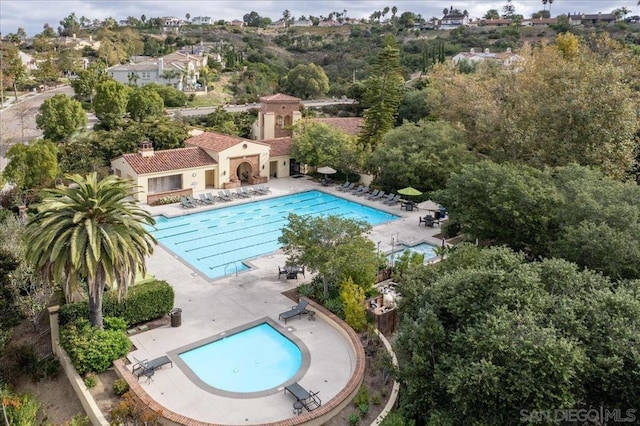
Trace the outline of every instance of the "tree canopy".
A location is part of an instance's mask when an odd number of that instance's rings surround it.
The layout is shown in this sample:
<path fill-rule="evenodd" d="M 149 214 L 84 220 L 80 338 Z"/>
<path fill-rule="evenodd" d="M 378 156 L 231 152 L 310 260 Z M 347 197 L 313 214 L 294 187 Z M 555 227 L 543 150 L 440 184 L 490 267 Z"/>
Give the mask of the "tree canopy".
<path fill-rule="evenodd" d="M 312 63 L 310 64 L 299 64 L 288 73 L 284 80 L 283 86 L 287 93 L 304 99 L 319 98 L 325 95 L 329 89 L 329 80 L 323 69 L 317 65 Z"/>
<path fill-rule="evenodd" d="M 348 172 L 358 170 L 363 163 L 362 149 L 358 143 L 357 139 L 333 127 L 307 119 L 301 119 L 294 126 L 293 138 L 291 150 L 291 156 L 298 161 L 314 167 L 330 166 L 342 171 Z"/>
<path fill-rule="evenodd" d="M 93 105 L 96 116 L 100 121 L 100 125 L 107 130 L 116 129 L 122 125 L 124 117 L 127 111 L 127 106 L 131 89 L 127 86 L 114 80 L 108 80 L 100 83 L 96 87 L 96 94 L 93 101 Z"/>
<path fill-rule="evenodd" d="M 522 409 L 528 412 L 553 408 L 632 407 L 640 396 L 640 378 L 627 372 L 640 369 L 640 301 L 637 296 L 638 282 L 614 283 L 599 274 L 579 269 L 576 265 L 557 259 L 533 263 L 526 262 L 523 256 L 502 248 L 483 249 L 469 245 L 461 245 L 443 262 L 415 270 L 411 279 L 404 284 L 400 309 L 403 313 L 397 338 L 397 353 L 400 363 L 400 380 L 404 384 L 400 407 L 406 417 L 423 424 L 515 424 Z"/>
<path fill-rule="evenodd" d="M 322 276 L 325 297 L 329 297 L 329 284 L 336 285 L 345 279 L 350 277 L 354 283 L 365 289 L 369 289 L 374 281 L 378 263 L 374 243 L 365 235 L 370 232 L 371 226 L 363 222 L 331 215 L 325 217 L 308 215 L 302 216 L 291 213 L 288 217 L 288 223 L 283 229 L 279 241 L 291 264 L 304 265 L 313 272 L 317 272 Z"/>
<path fill-rule="evenodd" d="M 421 121 L 417 123 L 406 123 L 388 132 L 383 138 L 382 143 L 372 154 L 371 161 L 375 169 L 380 171 L 375 182 L 390 192 L 407 186 L 411 186 L 424 192 L 444 188 L 448 179 L 451 174 L 461 170 L 462 166 L 474 162 L 474 157 L 468 150 L 465 143 L 463 134 L 445 122 Z"/>
<path fill-rule="evenodd" d="M 68 97 L 63 94 L 58 94 L 43 102 L 36 117 L 36 123 L 38 128 L 42 129 L 44 138 L 57 142 L 67 139 L 74 133 L 79 130 L 86 128 L 87 122 L 87 117 L 81 103 Z"/>
<path fill-rule="evenodd" d="M 127 110 L 132 120 L 139 122 L 145 119 L 162 116 L 164 108 L 164 103 L 163 99 L 154 88 L 144 86 L 135 89 L 129 96 L 127 106 Z"/>
<path fill-rule="evenodd" d="M 479 67 L 474 74 L 460 74 L 450 67 L 436 66 L 429 78 L 433 89 L 432 104 L 435 116 L 464 127 L 470 147 L 496 161 L 509 161 L 541 168 L 545 166 L 561 166 L 573 163 L 600 167 L 607 175 L 621 179 L 627 177 L 634 159 L 635 136 L 640 126 L 637 116 L 638 91 L 631 88 L 640 85 L 640 79 L 637 72 L 639 58 L 623 47 L 604 36 L 583 41 L 570 34 L 558 36 L 556 45 L 544 45 L 535 48 L 525 47 L 511 67 Z"/>
<path fill-rule="evenodd" d="M 58 150 L 53 142 L 46 140 L 35 140 L 27 144 L 17 144 L 12 146 L 7 153 L 6 157 L 9 161 L 4 170 L 2 175 L 3 179 L 14 184 L 19 188 L 24 189 L 40 188 L 53 182 L 59 174 L 57 155 Z"/>

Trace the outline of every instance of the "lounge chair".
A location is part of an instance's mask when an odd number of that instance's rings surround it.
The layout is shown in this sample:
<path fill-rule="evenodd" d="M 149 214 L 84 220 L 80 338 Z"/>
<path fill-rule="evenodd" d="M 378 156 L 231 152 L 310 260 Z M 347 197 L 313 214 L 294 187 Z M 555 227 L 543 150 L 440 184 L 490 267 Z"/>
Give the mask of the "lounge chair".
<path fill-rule="evenodd" d="M 186 197 L 181 197 L 180 201 L 182 209 L 183 208 L 193 208 L 197 206 L 195 205 L 189 201 Z"/>
<path fill-rule="evenodd" d="M 365 190 L 366 187 L 363 185 L 361 185 L 357 187 L 353 187 L 349 192 L 352 194 L 358 194 Z"/>
<path fill-rule="evenodd" d="M 387 200 L 386 199 L 383 203 L 390 206 L 397 204 L 400 200 L 400 196 L 398 193 L 391 198 Z"/>
<path fill-rule="evenodd" d="M 380 190 L 374 190 L 372 193 L 368 194 L 366 198 L 369 200 L 374 199 L 380 192 Z"/>
<path fill-rule="evenodd" d="M 242 187 L 240 188 L 242 193 L 245 194 L 246 198 L 248 198 L 252 196 L 252 192 L 250 192 L 246 187 Z"/>
<path fill-rule="evenodd" d="M 302 298 L 297 305 L 292 307 L 290 310 L 283 312 L 279 314 L 279 319 L 284 320 L 286 325 L 287 320 L 296 316 L 300 317 L 304 314 L 308 313 L 306 309 L 308 305 L 308 301 Z"/>
<path fill-rule="evenodd" d="M 395 194 L 390 193 L 385 197 L 387 198 L 380 198 L 380 201 L 385 204 L 390 201 L 395 197 Z"/>
<path fill-rule="evenodd" d="M 306 410 L 310 411 L 321 406 L 321 399 L 317 396 L 319 392 L 308 391 L 296 382 L 289 385 L 285 385 L 284 391 L 285 395 L 287 391 L 295 397 L 297 402 L 299 401 Z"/>
<path fill-rule="evenodd" d="M 201 193 L 200 192 L 199 196 L 201 203 L 206 204 L 213 204 L 213 202 L 207 198 L 205 194 Z"/>
<path fill-rule="evenodd" d="M 374 196 L 369 198 L 371 200 L 376 201 L 382 199 L 384 199 L 384 197 L 388 196 L 384 191 L 380 191 L 377 195 Z"/>
<path fill-rule="evenodd" d="M 188 201 L 192 203 L 195 207 L 196 205 L 197 207 L 198 203 L 204 204 L 203 202 L 196 200 L 193 196 L 189 195 L 190 196 L 187 196 Z"/>
<path fill-rule="evenodd" d="M 231 200 L 235 197 L 234 196 L 229 189 L 225 189 L 224 191 L 223 189 L 224 194 Z"/>
<path fill-rule="evenodd" d="M 266 194 L 271 192 L 269 187 L 262 184 L 260 184 L 256 186 L 258 186 L 259 190 Z"/>
<path fill-rule="evenodd" d="M 218 198 L 223 201 L 232 201 L 232 198 L 227 195 L 226 195 L 224 191 L 218 191 Z"/>
<path fill-rule="evenodd" d="M 351 183 L 347 181 L 340 185 L 336 185 L 336 189 L 339 190 L 346 189 L 350 184 Z"/>
<path fill-rule="evenodd" d="M 236 190 L 237 197 L 242 198 L 247 198 L 251 196 L 249 194 L 244 192 L 241 187 L 237 187 Z"/>
<path fill-rule="evenodd" d="M 364 195 L 369 193 L 369 186 L 365 186 L 364 188 L 359 191 L 358 191 L 354 194 L 357 196 L 364 196 Z"/>
<path fill-rule="evenodd" d="M 132 372 L 138 379 L 145 374 L 148 378 L 158 369 L 167 364 L 171 364 L 171 368 L 173 365 L 172 360 L 167 356 L 166 355 L 150 360 L 151 361 L 143 360 L 141 361 L 134 358 L 136 362 L 133 366 Z"/>
<path fill-rule="evenodd" d="M 209 192 L 205 194 L 207 199 L 212 203 L 210 204 L 214 204 L 216 200 L 214 195 L 211 193 Z"/>
<path fill-rule="evenodd" d="M 355 183 L 351 182 L 346 187 L 342 187 L 338 188 L 339 191 L 344 192 L 350 191 L 355 185 Z"/>

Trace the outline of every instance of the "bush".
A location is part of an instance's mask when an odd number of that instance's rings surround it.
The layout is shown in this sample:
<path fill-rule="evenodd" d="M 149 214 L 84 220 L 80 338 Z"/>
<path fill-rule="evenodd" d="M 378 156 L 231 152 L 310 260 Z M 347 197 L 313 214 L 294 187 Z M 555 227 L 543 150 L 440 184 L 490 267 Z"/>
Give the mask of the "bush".
<path fill-rule="evenodd" d="M 354 426 L 358 424 L 360 420 L 360 417 L 358 413 L 357 412 L 355 413 L 351 413 L 348 418 L 349 425 Z"/>
<path fill-rule="evenodd" d="M 3 386 L 2 391 L 2 401 L 5 411 L 8 424 L 14 426 L 29 426 L 37 424 L 36 419 L 37 413 L 40 407 L 40 403 L 31 396 L 27 394 L 19 395 L 12 392 L 7 388 Z"/>
<path fill-rule="evenodd" d="M 373 394 L 371 398 L 371 401 L 373 405 L 377 406 L 381 404 L 381 397 L 379 393 L 377 392 Z"/>
<path fill-rule="evenodd" d="M 409 423 L 406 423 L 401 415 L 395 412 L 391 413 L 389 413 L 383 420 L 380 424 L 380 426 L 404 426 Z"/>
<path fill-rule="evenodd" d="M 360 404 L 358 407 L 359 412 L 361 417 L 365 417 L 369 410 L 369 404 L 365 404 L 367 403 L 363 404 Z"/>
<path fill-rule="evenodd" d="M 166 314 L 173 308 L 174 300 L 174 292 L 172 287 L 165 281 L 157 280 L 131 287 L 127 298 L 118 304 L 115 292 L 106 292 L 103 302 L 103 314 L 107 316 L 120 317 L 126 321 L 127 326 L 133 325 L 161 317 Z M 59 322 L 61 326 L 80 319 L 88 318 L 89 309 L 87 301 L 82 301 L 60 307 Z"/>
<path fill-rule="evenodd" d="M 369 400 L 369 391 L 366 385 L 363 384 L 360 388 L 356 396 L 353 401 L 356 407 L 359 407 L 364 404 L 368 404 Z"/>
<path fill-rule="evenodd" d="M 122 378 L 115 380 L 113 384 L 113 390 L 116 395 L 121 396 L 129 390 L 129 386 L 126 380 Z"/>
<path fill-rule="evenodd" d="M 179 196 L 169 196 L 158 199 L 150 204 L 154 206 L 172 204 L 177 203 L 179 202 L 181 197 Z"/>
<path fill-rule="evenodd" d="M 62 346 L 69 356 L 77 372 L 82 375 L 91 372 L 101 373 L 110 367 L 113 361 L 126 355 L 131 347 L 131 343 L 124 332 L 115 330 L 102 330 L 92 327 L 88 321 L 83 319 L 79 319 L 72 323 L 68 323 L 65 327 L 61 329 L 60 340 Z"/>
<path fill-rule="evenodd" d="M 342 319 L 344 319 L 344 311 L 342 299 L 339 297 L 335 297 L 337 298 L 332 298 L 327 300 L 325 303 L 325 307 Z"/>
<path fill-rule="evenodd" d="M 98 380 L 96 375 L 92 373 L 88 373 L 85 377 L 84 380 L 85 385 L 89 390 L 97 385 Z"/>
<path fill-rule="evenodd" d="M 164 86 L 157 84 L 150 84 L 146 86 L 152 88 L 163 100 L 165 107 L 184 107 L 187 99 L 185 93 L 172 87 L 168 86 Z"/>

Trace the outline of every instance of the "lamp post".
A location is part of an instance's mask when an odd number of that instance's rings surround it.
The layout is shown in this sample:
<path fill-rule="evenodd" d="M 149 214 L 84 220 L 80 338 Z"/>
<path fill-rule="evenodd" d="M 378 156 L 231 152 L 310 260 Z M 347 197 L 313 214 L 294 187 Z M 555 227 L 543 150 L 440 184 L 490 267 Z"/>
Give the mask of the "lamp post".
<path fill-rule="evenodd" d="M 377 254 L 379 258 L 380 252 L 380 247 L 381 241 L 378 241 L 377 244 Z"/>

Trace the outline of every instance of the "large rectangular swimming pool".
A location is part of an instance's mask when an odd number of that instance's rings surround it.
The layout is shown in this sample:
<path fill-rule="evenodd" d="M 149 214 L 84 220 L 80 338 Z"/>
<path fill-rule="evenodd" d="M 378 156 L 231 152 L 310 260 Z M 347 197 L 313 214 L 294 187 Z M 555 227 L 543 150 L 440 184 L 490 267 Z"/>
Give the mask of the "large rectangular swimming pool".
<path fill-rule="evenodd" d="M 159 242 L 205 276 L 211 279 L 248 269 L 244 261 L 271 253 L 279 249 L 278 239 L 290 213 L 301 215 L 332 215 L 365 221 L 373 226 L 395 220 L 398 216 L 345 199 L 319 191 L 309 191 L 289 195 L 265 199 L 218 209 L 209 210 L 173 218 L 157 217 L 152 233 Z"/>

